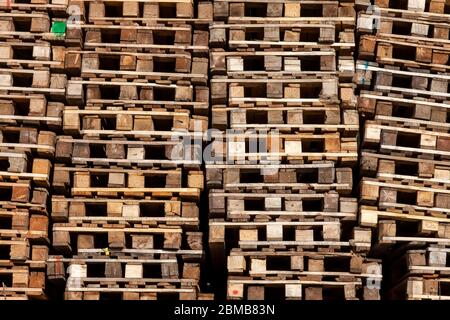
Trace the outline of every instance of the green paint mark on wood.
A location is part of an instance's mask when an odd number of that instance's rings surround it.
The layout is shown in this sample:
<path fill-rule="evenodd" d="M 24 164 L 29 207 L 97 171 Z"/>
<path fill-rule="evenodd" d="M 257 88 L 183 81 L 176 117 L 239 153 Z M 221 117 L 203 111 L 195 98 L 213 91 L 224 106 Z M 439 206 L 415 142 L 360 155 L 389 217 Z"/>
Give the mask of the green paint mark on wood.
<path fill-rule="evenodd" d="M 66 31 L 66 21 L 54 21 L 52 25 L 51 32 L 53 33 L 60 34 L 64 34 Z"/>

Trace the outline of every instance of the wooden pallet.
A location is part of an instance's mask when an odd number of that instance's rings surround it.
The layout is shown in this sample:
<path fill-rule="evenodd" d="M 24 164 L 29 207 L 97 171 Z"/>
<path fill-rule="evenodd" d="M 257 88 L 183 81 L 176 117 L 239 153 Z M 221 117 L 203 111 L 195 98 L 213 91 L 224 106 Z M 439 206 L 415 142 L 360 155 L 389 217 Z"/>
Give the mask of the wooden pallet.
<path fill-rule="evenodd" d="M 66 77 L 64 74 L 50 73 L 49 68 L 37 69 L 14 69 L 2 68 L 0 71 L 0 90 L 4 93 L 15 95 L 20 94 L 26 94 L 30 93 L 39 94 L 43 93 L 55 99 L 61 99 L 64 97 L 66 84 Z"/>
<path fill-rule="evenodd" d="M 379 8 L 380 13 L 383 15 L 389 16 L 387 15 L 402 17 L 416 17 L 424 19 L 431 19 L 437 21 L 445 20 L 449 18 L 443 13 L 445 12 L 446 2 L 441 0 L 428 0 L 424 1 L 410 0 L 405 0 L 393 2 L 382 0 L 356 0 L 354 4 L 361 9 L 365 9 L 372 4 L 376 4 Z"/>
<path fill-rule="evenodd" d="M 186 83 L 180 82 L 176 84 L 166 83 L 150 83 L 139 81 L 128 82 L 118 81 L 106 81 L 84 80 L 73 78 L 68 81 L 66 99 L 70 104 L 82 106 L 87 105 L 99 105 L 99 104 L 140 106 L 145 105 L 153 106 L 157 108 L 163 107 L 170 110 L 182 108 L 187 108 L 195 112 L 193 114 L 207 115 L 209 96 L 209 91 L 208 87 L 198 86 L 193 87 L 189 82 Z"/>
<path fill-rule="evenodd" d="M 393 221 L 384 220 L 383 224 L 388 227 L 392 226 L 392 230 L 388 230 L 388 228 L 380 229 L 380 236 L 396 236 L 396 229 L 400 230 L 400 232 L 407 232 L 409 236 L 413 236 L 421 234 L 446 238 L 448 237 L 448 224 L 450 221 L 448 217 L 437 209 L 435 212 L 430 212 L 412 211 L 415 209 L 406 208 L 400 209 L 402 208 L 380 208 L 369 206 L 361 206 L 359 219 L 362 226 L 379 227 L 378 223 L 384 219 L 388 219 Z M 417 224 L 414 229 L 412 223 L 418 223 Z M 402 227 L 402 221 L 406 224 Z M 409 221 L 409 228 L 407 227 Z"/>
<path fill-rule="evenodd" d="M 14 266 L 12 267 L 0 267 L 0 278 L 3 285 L 1 291 L 0 300 L 15 300 L 42 299 L 46 299 L 45 291 L 45 271 L 31 271 L 28 266 Z"/>
<path fill-rule="evenodd" d="M 0 182 L 0 188 L 2 191 L 2 198 L 0 202 L 0 206 L 4 208 L 33 208 L 37 212 L 46 213 L 46 205 L 48 198 L 48 190 L 44 188 L 32 188 L 30 180 L 19 180 L 15 182 Z"/>
<path fill-rule="evenodd" d="M 340 34 L 333 23 L 328 22 L 320 23 L 303 22 L 299 21 L 295 23 L 290 22 L 286 23 L 275 18 L 270 18 L 270 22 L 234 24 L 222 24 L 218 23 L 214 24 L 210 27 L 211 32 L 210 45 L 214 47 L 227 47 L 231 49 L 240 49 L 253 48 L 257 49 L 272 48 L 291 50 L 299 46 L 310 48 L 327 48 L 331 47 L 337 50 L 349 51 L 354 49 L 354 39 L 350 33 L 345 33 Z M 271 22 L 275 19 L 276 23 Z"/>
<path fill-rule="evenodd" d="M 450 109 L 448 108 L 446 103 L 438 102 L 434 99 L 418 97 L 405 97 L 401 94 L 389 94 L 385 95 L 379 92 L 365 91 L 360 92 L 358 99 L 358 110 L 367 118 L 376 120 L 379 123 L 394 126 L 425 129 L 443 132 L 448 132 L 447 115 Z"/>
<path fill-rule="evenodd" d="M 360 279 L 341 281 L 300 280 L 270 279 L 256 280 L 246 277 L 229 277 L 227 284 L 227 298 L 234 300 L 266 300 L 264 299 L 308 300 L 380 300 L 379 289 L 371 289 L 364 285 Z"/>
<path fill-rule="evenodd" d="M 39 1 L 39 3 L 25 3 L 15 0 L 8 1 L 2 1 L 0 4 L 0 10 L 3 12 L 17 12 L 18 10 L 21 12 L 28 12 L 41 11 L 45 13 L 51 13 L 51 15 L 60 17 L 64 17 L 66 12 L 67 7 L 67 3 L 51 3 L 51 1 L 43 0 L 45 1 Z"/>
<path fill-rule="evenodd" d="M 134 238 L 138 240 L 142 238 L 148 243 L 157 245 L 164 249 L 179 249 L 183 247 L 195 250 L 202 250 L 202 232 L 185 232 L 178 226 L 159 225 L 155 227 L 140 225 L 131 226 L 123 222 L 110 224 L 98 222 L 93 223 L 71 222 L 69 223 L 55 223 L 53 226 L 53 240 L 52 244 L 54 249 L 63 253 L 76 253 L 78 249 L 91 249 L 97 246 L 112 248 L 126 248 L 127 244 L 127 239 Z"/>
<path fill-rule="evenodd" d="M 447 92 L 448 81 L 450 78 L 446 73 L 430 73 L 429 71 L 415 68 L 408 68 L 408 71 L 401 70 L 400 67 L 390 66 L 386 66 L 382 68 L 357 61 L 356 68 L 362 73 L 364 78 L 357 79 L 364 88 L 370 88 L 374 91 L 387 94 L 391 93 L 396 94 L 406 99 L 416 98 L 421 99 L 432 99 L 436 102 L 446 102 L 449 96 Z"/>
<path fill-rule="evenodd" d="M 193 138 L 202 139 L 202 133 L 207 130 L 208 124 L 208 118 L 203 116 L 192 116 L 188 110 L 168 111 L 164 109 L 154 110 L 143 110 L 140 108 L 124 109 L 120 107 L 107 107 L 105 111 L 97 108 L 78 109 L 77 107 L 67 107 L 64 109 L 63 122 L 64 133 L 69 134 L 93 137 L 108 137 L 121 136 L 146 140 L 171 137 L 173 132 L 180 132 L 186 135 L 190 134 Z"/>
<path fill-rule="evenodd" d="M 254 221 L 234 222 L 210 220 L 210 226 L 209 237 L 210 249 L 214 251 L 220 247 L 239 248 L 245 250 L 259 250 L 265 248 L 286 250 L 288 248 L 303 248 L 316 250 L 319 248 L 330 248 L 338 251 L 351 249 L 356 251 L 367 252 L 370 248 L 370 238 L 371 234 L 370 230 L 358 229 L 348 230 L 348 234 L 341 232 L 341 224 L 338 220 L 320 221 L 280 221 L 258 222 Z"/>
<path fill-rule="evenodd" d="M 361 195 L 361 203 L 368 204 L 378 204 L 380 208 L 393 207 L 403 207 L 403 210 L 407 210 L 409 205 L 414 209 L 420 209 L 423 211 L 447 213 L 450 208 L 449 196 L 450 192 L 448 184 L 416 182 L 409 182 L 405 185 L 402 181 L 398 181 L 387 179 L 383 179 L 382 181 L 369 178 L 363 178 L 360 185 Z"/>
<path fill-rule="evenodd" d="M 56 135 L 54 132 L 39 130 L 35 128 L 23 127 L 8 126 L 0 126 L 0 151 L 5 152 L 13 151 L 25 152 L 35 154 L 41 157 L 49 158 L 53 157 L 55 150 L 55 141 Z"/>
<path fill-rule="evenodd" d="M 277 130 L 283 133 L 320 132 L 326 133 L 339 131 L 348 136 L 352 136 L 356 135 L 359 129 L 359 120 L 357 111 L 353 109 L 341 109 L 338 104 L 319 104 L 307 105 L 298 107 L 277 105 L 248 107 L 244 105 L 240 106 L 214 105 L 212 109 L 212 127 L 221 130 L 229 129 L 236 130 Z"/>
<path fill-rule="evenodd" d="M 242 251 L 239 249 L 232 249 L 228 256 L 227 263 L 228 273 L 234 275 L 249 275 L 255 279 L 271 277 L 286 277 L 286 279 L 298 278 L 305 279 L 318 279 L 322 280 L 324 276 L 329 279 L 334 278 L 358 277 L 365 278 L 374 275 L 381 279 L 381 260 L 370 259 L 358 254 L 347 252 L 322 252 L 300 251 Z"/>
<path fill-rule="evenodd" d="M 67 194 L 68 191 L 77 196 L 87 196 L 91 195 L 88 189 L 83 192 L 77 188 L 111 188 L 111 193 L 116 188 L 170 188 L 174 189 L 179 188 L 198 188 L 200 192 L 203 188 L 203 173 L 200 171 L 189 171 L 185 180 L 181 168 L 171 170 L 155 169 L 139 170 L 141 169 L 105 168 L 84 168 L 56 166 L 54 171 L 52 188 L 56 191 Z"/>
<path fill-rule="evenodd" d="M 255 75 L 259 77 L 265 77 L 274 79 L 286 76 L 289 77 L 303 77 L 311 75 L 330 76 L 337 75 L 341 81 L 350 82 L 353 76 L 354 71 L 354 62 L 352 57 L 341 55 L 336 62 L 336 51 L 332 49 L 324 47 L 317 48 L 303 48 L 298 51 L 281 51 L 269 48 L 258 51 L 251 48 L 245 49 L 238 49 L 238 51 L 231 51 L 221 48 L 211 48 L 210 59 L 210 71 L 213 76 L 218 76 L 225 75 L 230 78 L 250 78 Z"/>
<path fill-rule="evenodd" d="M 435 41 L 430 44 L 428 38 L 411 39 L 407 36 L 399 36 L 394 38 L 392 34 L 378 37 L 370 35 L 362 35 L 359 44 L 359 58 L 364 60 L 375 59 L 379 64 L 428 69 L 439 71 L 445 71 L 449 56 L 449 50 L 444 43 Z"/>
<path fill-rule="evenodd" d="M 188 52 L 179 52 L 174 54 L 158 53 L 109 52 L 107 51 L 103 52 L 99 51 L 95 52 L 83 51 L 81 58 L 81 77 L 85 79 L 143 79 L 151 81 L 166 80 L 174 82 L 185 80 L 197 85 L 206 85 L 207 78 L 208 62 L 207 58 L 192 57 L 192 53 Z M 70 53 L 75 54 L 80 53 L 75 51 Z"/>
<path fill-rule="evenodd" d="M 447 293 L 449 289 L 449 282 L 448 278 L 436 278 L 414 277 L 408 277 L 402 282 L 390 290 L 390 291 L 387 295 L 388 298 L 392 300 L 450 300 L 450 295 Z"/>
<path fill-rule="evenodd" d="M 388 34 L 391 34 L 395 36 L 406 35 L 419 39 L 418 38 L 425 40 L 427 38 L 431 41 L 438 41 L 442 39 L 447 39 L 449 27 L 444 21 L 440 21 L 431 17 L 427 17 L 416 11 L 410 11 L 402 17 L 401 10 L 391 10 L 379 7 L 379 15 L 376 22 L 374 15 L 363 12 L 358 13 L 357 32 L 361 34 L 371 34 L 375 31 L 380 36 Z M 379 30 L 374 30 L 377 26 Z M 441 16 L 445 19 L 445 15 Z"/>
<path fill-rule="evenodd" d="M 0 97 L 0 118 L 0 124 L 5 125 L 20 125 L 33 126 L 54 131 L 59 130 L 62 125 L 62 114 L 64 107 L 64 103 L 47 101 L 45 96 L 41 94 L 37 95 L 16 94 L 6 95 L 1 94 Z"/>
<path fill-rule="evenodd" d="M 200 189 L 187 187 L 186 188 L 148 187 L 137 187 L 133 186 L 127 187 L 113 187 L 107 186 L 103 187 L 99 186 L 89 186 L 89 175 L 80 174 L 75 177 L 75 186 L 70 190 L 69 195 L 76 197 L 90 197 L 103 198 L 101 197 L 118 198 L 127 197 L 131 199 L 135 198 L 139 199 L 140 198 L 150 197 L 154 199 L 172 199 L 170 198 L 178 197 L 184 200 L 198 201 L 200 197 Z M 137 183 L 144 182 L 144 176 L 134 176 L 133 178 L 137 180 Z M 203 178 L 202 173 L 199 177 Z"/>
<path fill-rule="evenodd" d="M 397 152 L 405 156 L 428 155 L 430 159 L 443 160 L 448 159 L 448 153 L 450 141 L 450 135 L 447 133 L 443 133 L 418 129 L 413 129 L 391 126 L 381 125 L 376 122 L 366 121 L 363 142 L 363 147 L 370 148 L 376 146 L 380 153 L 387 154 Z"/>
<path fill-rule="evenodd" d="M 154 225 L 161 223 L 165 223 L 168 225 L 179 225 L 185 228 L 194 230 L 198 228 L 199 220 L 199 210 L 196 204 L 191 202 L 184 202 L 177 199 L 166 200 L 156 199 L 132 199 L 90 198 L 68 198 L 54 195 L 52 198 L 52 219 L 56 222 L 82 222 L 91 223 L 95 221 L 103 221 L 111 223 L 122 223 L 128 221 L 141 224 Z"/>
<path fill-rule="evenodd" d="M 249 107 L 255 105 L 265 105 L 269 106 L 279 104 L 286 106 L 303 103 L 310 104 L 323 102 L 332 103 L 338 103 L 338 79 L 334 77 L 326 78 L 319 78 L 311 76 L 300 79 L 269 79 L 265 78 L 259 79 L 232 79 L 215 77 L 211 81 L 211 98 L 213 104 L 220 104 L 227 103 L 231 106 L 244 106 Z"/>
<path fill-rule="evenodd" d="M 244 191 L 249 192 L 253 190 L 288 190 L 294 192 L 298 190 L 312 190 L 326 192 L 330 190 L 337 190 L 341 195 L 349 194 L 353 188 L 352 168 L 335 168 L 334 162 L 321 162 L 310 164 L 272 165 L 242 165 L 238 164 L 234 165 L 206 165 L 206 174 L 207 184 L 209 188 L 223 189 L 232 192 Z"/>
<path fill-rule="evenodd" d="M 45 270 L 48 253 L 49 249 L 47 245 L 43 245 L 35 244 L 30 243 L 30 239 L 24 238 L 17 238 L 14 240 L 8 240 L 0 239 L 0 247 L 7 252 L 9 252 L 9 259 L 0 259 L 0 269 L 5 268 L 17 266 L 28 266 L 34 270 Z"/>
<path fill-rule="evenodd" d="M 214 300 L 214 294 L 197 292 L 195 290 L 187 289 L 183 289 L 180 293 L 180 290 L 168 289 L 162 289 L 154 288 L 150 290 L 151 291 L 142 289 L 128 290 L 120 294 L 115 293 L 113 289 L 109 293 L 98 290 L 85 290 L 81 292 L 67 292 L 64 296 L 66 300 L 100 300 L 104 299 L 139 300 L 177 299 L 184 301 L 185 300 Z"/>
<path fill-rule="evenodd" d="M 175 253 L 169 251 L 157 259 L 147 255 L 127 258 L 110 258 L 109 256 L 84 258 L 83 257 L 67 258 L 60 256 L 51 256 L 48 260 L 48 279 L 56 284 L 61 283 L 65 285 L 65 300 L 84 299 L 97 299 L 106 294 L 119 294 L 121 298 L 126 300 L 155 299 L 159 296 L 164 295 L 174 298 L 175 296 L 180 299 L 196 299 L 200 274 L 200 264 L 185 262 L 181 266 L 175 257 Z M 138 239 L 137 244 L 145 245 L 144 239 Z M 145 249 L 135 249 L 144 253 Z M 179 274 L 179 267 L 182 274 Z"/>
<path fill-rule="evenodd" d="M 367 259 L 360 255 L 342 252 L 278 251 L 241 251 L 237 249 L 233 249 L 228 257 L 227 263 L 229 276 L 228 287 L 228 298 L 242 298 L 244 287 L 248 288 L 246 299 L 263 299 L 266 289 L 270 295 L 270 290 L 274 286 L 280 286 L 283 281 L 286 285 L 284 298 L 289 299 L 302 299 L 302 292 L 310 299 L 314 296 L 318 299 L 322 293 L 321 288 L 345 286 L 349 290 L 344 297 L 348 299 L 355 298 L 352 294 L 351 285 L 341 283 L 346 281 L 353 282 L 381 282 L 381 260 Z M 308 289 L 302 290 L 302 285 Z M 335 291 L 336 297 L 340 296 Z M 248 277 L 243 277 L 244 273 Z M 310 288 L 315 285 L 315 289 Z"/>
<path fill-rule="evenodd" d="M 78 287 L 87 284 L 93 284 L 96 282 L 103 284 L 107 283 L 114 284 L 121 282 L 120 286 L 136 284 L 140 286 L 158 282 L 162 284 L 167 281 L 171 282 L 177 279 L 182 286 L 197 286 L 200 276 L 200 263 L 179 262 L 173 254 L 162 255 L 156 259 L 152 257 L 144 256 L 138 256 L 138 258 L 111 258 L 107 257 L 99 258 L 64 258 L 60 256 L 53 256 L 49 258 L 48 277 L 50 281 L 56 282 L 67 281 L 67 286 L 70 290 L 73 285 L 71 282 L 79 281 Z"/>
<path fill-rule="evenodd" d="M 193 53 L 187 50 L 178 50 L 174 53 L 157 52 L 157 51 L 148 53 L 136 52 L 132 49 L 125 52 L 119 51 L 112 51 L 106 48 L 95 48 L 95 51 L 83 50 L 66 50 L 66 59 L 67 62 L 65 66 L 72 75 L 80 76 L 81 73 L 84 78 L 93 78 L 97 77 L 101 78 L 101 74 L 115 73 L 123 78 L 136 78 L 143 76 L 148 79 L 182 79 L 191 80 L 195 83 L 204 83 L 205 77 L 204 71 L 208 63 L 207 58 L 193 57 Z"/>
<path fill-rule="evenodd" d="M 28 180 L 33 181 L 33 185 L 40 187 L 48 187 L 49 185 L 51 170 L 51 164 L 50 160 L 41 158 L 34 157 L 21 150 L 12 150 L 8 152 L 0 152 L 0 160 L 2 161 L 2 165 L 0 165 L 0 181 L 7 182 L 16 182 L 20 180 Z"/>
<path fill-rule="evenodd" d="M 0 66 L 13 69 L 16 68 L 30 69 L 49 68 L 51 72 L 64 73 L 64 62 L 66 49 L 62 46 L 56 46 L 44 41 L 37 41 L 33 43 L 22 41 L 5 41 L 0 43 Z"/>
<path fill-rule="evenodd" d="M 20 246 L 17 242 L 10 248 L 11 252 L 17 249 L 20 253 L 19 255 L 26 256 L 29 244 L 48 244 L 49 241 L 48 236 L 49 218 L 45 215 L 39 214 L 26 209 L 16 209 L 14 210 L 2 208 L 0 212 L 0 217 L 2 218 L 0 228 L 0 239 L 7 241 L 23 241 L 24 246 Z"/>
<path fill-rule="evenodd" d="M 212 189 L 209 194 L 209 214 L 211 218 L 217 218 L 244 219 L 254 217 L 257 221 L 259 216 L 264 219 L 267 217 L 281 217 L 295 220 L 305 218 L 315 218 L 319 221 L 328 218 L 339 218 L 351 220 L 355 220 L 357 207 L 356 199 L 343 197 L 333 191 L 325 193 L 321 192 L 305 191 L 297 193 L 261 191 L 262 192 L 227 192 L 223 190 Z"/>
<path fill-rule="evenodd" d="M 216 0 L 214 3 L 214 21 L 226 20 L 231 23 L 254 22 L 279 19 L 290 22 L 296 21 L 296 19 L 302 19 L 308 21 L 332 21 L 337 24 L 341 24 L 344 26 L 354 26 L 355 20 L 354 3 L 343 1 L 336 2 L 322 1 L 291 1 L 261 0 L 248 2 L 244 1 Z"/>
<path fill-rule="evenodd" d="M 298 76 L 315 73 L 316 74 L 330 73 L 337 70 L 336 61 L 336 52 L 331 49 L 324 49 L 316 50 L 312 49 L 300 51 L 278 51 L 272 50 L 254 51 L 249 49 L 246 51 L 230 51 L 218 49 L 212 49 L 210 56 L 211 64 L 210 68 L 213 76 L 225 74 L 229 77 L 250 77 L 254 75 L 272 77 L 288 75 L 294 75 Z"/>
<path fill-rule="evenodd" d="M 190 25 L 168 26 L 160 26 L 152 24 L 145 26 L 140 26 L 139 23 L 125 21 L 116 25 L 102 24 L 89 24 L 85 23 L 73 26 L 74 30 L 69 29 L 65 39 L 70 45 L 75 44 L 79 47 L 83 44 L 84 49 L 107 48 L 114 50 L 119 51 L 123 48 L 133 49 L 139 52 L 148 52 L 148 50 L 164 50 L 168 53 L 175 53 L 179 50 L 187 50 L 198 56 L 206 56 L 208 53 L 208 30 L 199 30 Z"/>
<path fill-rule="evenodd" d="M 381 180 L 386 181 L 391 180 L 402 181 L 407 185 L 407 181 L 416 182 L 422 182 L 429 186 L 436 185 L 443 185 L 448 184 L 448 167 L 450 163 L 443 158 L 443 160 L 433 160 L 433 156 L 431 156 L 425 152 L 414 157 L 407 155 L 403 152 L 398 153 L 394 152 L 386 154 L 377 154 L 376 151 L 369 149 L 362 151 L 363 157 L 363 161 L 361 167 L 362 172 L 370 176 L 376 176 Z M 379 173 L 375 172 L 379 167 Z"/>
<path fill-rule="evenodd" d="M 36 41 L 41 40 L 46 41 L 50 41 L 54 43 L 61 43 L 64 39 L 64 34 L 52 32 L 52 26 L 54 23 L 64 21 L 64 19 L 58 18 L 51 18 L 47 12 L 40 11 L 25 12 L 21 11 L 5 12 L 0 12 L 0 16 L 2 19 L 0 23 L 0 39 L 3 40 L 11 39 L 18 40 Z"/>
<path fill-rule="evenodd" d="M 203 294 L 198 292 L 197 287 L 177 288 L 173 285 L 164 284 L 161 288 L 151 282 L 144 286 L 131 285 L 128 287 L 117 287 L 113 284 L 108 287 L 104 286 L 102 287 L 95 283 L 90 286 L 82 288 L 75 288 L 67 290 L 64 295 L 64 300 L 102 300 L 106 299 L 125 300 L 202 300 L 213 300 L 212 294 Z"/>
<path fill-rule="evenodd" d="M 115 1 L 103 0 L 98 2 L 86 1 L 70 1 L 70 5 L 75 5 L 79 7 L 83 21 L 95 24 L 106 24 L 114 22 L 121 22 L 130 21 L 142 23 L 144 25 L 162 23 L 166 25 L 193 24 L 197 26 L 210 23 L 212 19 L 212 3 L 208 1 L 195 1 L 191 0 L 155 1 L 148 3 L 142 0 L 130 1 Z M 86 15 L 87 11 L 90 14 Z"/>
<path fill-rule="evenodd" d="M 430 246 L 425 249 L 413 250 L 409 250 L 395 260 L 393 260 L 389 267 L 392 271 L 391 281 L 394 282 L 409 276 L 432 278 L 437 277 L 448 278 L 450 269 L 447 263 L 447 258 L 450 248 Z"/>
<path fill-rule="evenodd" d="M 449 268 L 446 261 L 449 249 L 442 246 L 430 246 L 425 249 L 417 250 L 409 250 L 391 262 L 390 268 L 393 270 L 390 280 L 392 284 L 388 296 L 392 299 L 398 299 L 402 298 L 413 299 L 441 299 L 440 295 L 444 296 L 443 299 L 446 299 L 448 285 Z"/>
<path fill-rule="evenodd" d="M 432 245 L 437 245 L 448 246 L 450 243 L 450 230 L 449 219 L 444 217 L 424 216 L 419 214 L 409 213 L 403 213 L 399 210 L 391 209 L 390 211 L 384 210 L 378 210 L 375 208 L 368 208 L 363 206 L 361 210 L 361 225 L 368 226 L 376 226 L 375 235 L 376 233 L 376 240 L 372 246 L 371 256 L 389 258 L 397 255 L 411 249 L 422 249 Z"/>
<path fill-rule="evenodd" d="M 85 165 L 85 164 L 118 166 L 125 167 L 137 166 L 142 168 L 149 167 L 157 167 L 174 168 L 182 166 L 197 168 L 201 165 L 201 161 L 195 158 L 183 157 L 183 154 L 177 149 L 173 152 L 174 146 L 180 145 L 180 142 L 174 141 L 136 141 L 120 139 L 105 140 L 91 139 L 75 139 L 65 136 L 59 136 L 57 140 L 55 157 L 58 161 L 65 162 L 70 162 L 76 165 Z"/>
<path fill-rule="evenodd" d="M 357 141 L 356 137 L 342 137 L 339 132 L 333 133 L 320 134 L 308 133 L 286 134 L 274 131 L 254 130 L 250 130 L 243 132 L 239 130 L 235 132 L 229 132 L 225 134 L 219 133 L 212 133 L 213 140 L 208 150 L 210 157 L 204 158 L 206 165 L 213 164 L 236 163 L 249 164 L 254 163 L 258 164 L 289 163 L 299 163 L 318 161 L 335 161 L 344 165 L 353 165 L 357 159 Z M 250 144 L 250 141 L 257 141 L 259 150 L 255 150 L 255 144 Z"/>
<path fill-rule="evenodd" d="M 401 156 L 376 154 L 378 153 L 363 150 L 361 160 L 361 173 L 368 177 L 375 177 L 382 181 L 400 181 L 404 183 L 411 182 L 422 182 L 428 184 L 440 184 L 445 185 L 450 183 L 449 176 L 450 162 L 446 161 L 440 161 L 430 160 L 425 157 L 413 158 Z"/>

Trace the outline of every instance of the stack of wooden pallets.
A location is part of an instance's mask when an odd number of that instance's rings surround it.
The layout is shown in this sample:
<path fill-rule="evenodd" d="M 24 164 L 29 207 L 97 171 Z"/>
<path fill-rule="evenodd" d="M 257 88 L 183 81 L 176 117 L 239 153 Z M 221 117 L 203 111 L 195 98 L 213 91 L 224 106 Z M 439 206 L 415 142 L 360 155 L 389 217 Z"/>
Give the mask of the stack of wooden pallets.
<path fill-rule="evenodd" d="M 380 261 L 367 258 L 371 243 L 371 230 L 357 227 L 358 202 L 353 191 L 353 174 L 358 158 L 357 145 L 359 122 L 352 80 L 354 68 L 353 54 L 354 46 L 355 9 L 353 1 L 284 1 L 268 0 L 246 1 L 214 0 L 214 22 L 210 29 L 211 104 L 211 125 L 216 131 L 211 134 L 210 159 L 205 159 L 206 165 L 207 186 L 209 190 L 209 245 L 215 270 L 222 270 L 226 284 L 228 299 L 265 299 L 275 298 L 316 300 L 327 299 L 379 299 Z"/>
<path fill-rule="evenodd" d="M 450 170 L 449 53 L 449 2 L 442 0 L 409 0 L 405 1 L 358 1 L 361 9 L 358 18 L 359 51 L 355 78 L 360 88 L 358 106 L 365 121 L 361 156 L 361 226 L 372 227 L 375 234 L 372 255 L 385 258 L 384 266 L 390 276 L 386 278 L 386 297 L 397 299 L 449 299 L 447 254 L 450 243 Z"/>
<path fill-rule="evenodd" d="M 0 0 L 0 299 L 51 298 L 73 300 L 124 299 L 212 299 L 210 281 L 218 298 L 259 300 L 264 299 L 322 300 L 337 299 L 450 299 L 450 105 L 449 101 L 450 0 L 154 0 Z"/>
<path fill-rule="evenodd" d="M 0 300 L 13 299 L 46 298 L 46 261 L 49 249 L 48 218 L 48 205 L 51 169 L 55 148 L 56 133 L 61 129 L 61 118 L 64 102 L 66 79 L 64 72 L 64 37 L 59 31 L 58 25 L 65 15 L 66 3 L 56 1 L 32 1 L 28 3 L 12 0 L 0 2 L 0 202 Z"/>
<path fill-rule="evenodd" d="M 52 201 L 53 238 L 52 245 L 55 254 L 49 257 L 48 277 L 53 283 L 61 285 L 65 299 L 119 299 L 136 300 L 173 298 L 178 299 L 210 298 L 199 292 L 200 264 L 204 256 L 202 233 L 199 229 L 200 220 L 199 203 L 204 181 L 201 160 L 195 156 L 195 145 L 182 143 L 186 138 L 201 139 L 208 126 L 208 25 L 212 17 L 212 3 L 187 0 L 161 1 L 105 1 L 74 1 L 68 4 L 77 8 L 79 22 L 69 26 L 66 35 L 67 52 L 65 66 L 69 76 L 66 94 L 68 104 L 63 113 L 63 135 L 57 136 Z"/>
<path fill-rule="evenodd" d="M 450 249 L 444 246 L 427 246 L 427 248 L 421 249 L 410 250 L 395 259 L 388 269 L 391 270 L 390 277 L 387 279 L 388 283 L 394 283 L 386 295 L 386 299 L 405 300 L 430 300 L 448 300 L 450 296 L 450 286 L 448 256 Z"/>

